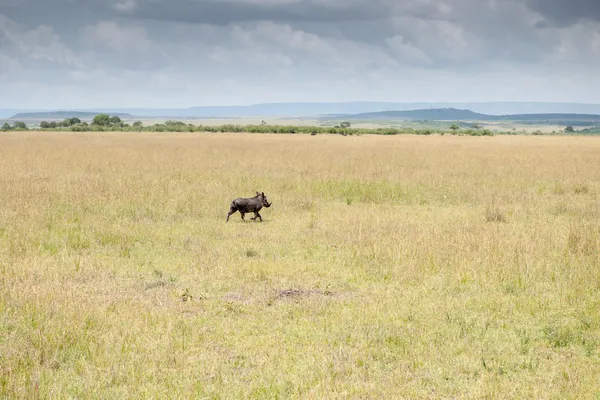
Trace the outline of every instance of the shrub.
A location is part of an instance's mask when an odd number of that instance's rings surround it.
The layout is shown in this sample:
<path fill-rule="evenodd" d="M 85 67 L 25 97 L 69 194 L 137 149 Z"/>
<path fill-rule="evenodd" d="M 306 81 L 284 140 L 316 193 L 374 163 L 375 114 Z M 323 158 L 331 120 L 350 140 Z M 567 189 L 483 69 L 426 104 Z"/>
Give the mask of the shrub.
<path fill-rule="evenodd" d="M 23 122 L 20 121 L 16 121 L 13 126 L 13 129 L 18 130 L 28 130 L 28 129 L 27 125 Z"/>
<path fill-rule="evenodd" d="M 106 126 L 110 125 L 110 116 L 106 114 L 97 114 L 93 119 L 92 125 L 102 126 Z"/>

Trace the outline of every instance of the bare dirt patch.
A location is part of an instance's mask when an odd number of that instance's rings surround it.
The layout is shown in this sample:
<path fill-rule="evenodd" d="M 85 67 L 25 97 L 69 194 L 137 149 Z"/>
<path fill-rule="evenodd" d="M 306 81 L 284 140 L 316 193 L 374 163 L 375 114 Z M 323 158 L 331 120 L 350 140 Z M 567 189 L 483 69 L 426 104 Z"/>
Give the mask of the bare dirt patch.
<path fill-rule="evenodd" d="M 302 289 L 291 288 L 287 289 L 278 291 L 276 297 L 279 299 L 288 299 L 292 298 L 294 299 L 310 297 L 318 296 L 327 297 L 331 297 L 336 295 L 335 293 L 329 290 L 324 291 L 317 289 Z"/>

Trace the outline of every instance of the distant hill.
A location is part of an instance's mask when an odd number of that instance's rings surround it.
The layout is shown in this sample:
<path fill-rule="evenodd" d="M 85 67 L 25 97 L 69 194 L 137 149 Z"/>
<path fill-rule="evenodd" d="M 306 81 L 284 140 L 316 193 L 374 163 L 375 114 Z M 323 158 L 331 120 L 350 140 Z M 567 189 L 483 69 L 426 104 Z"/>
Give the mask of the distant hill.
<path fill-rule="evenodd" d="M 333 114 L 355 114 L 360 113 L 383 112 L 390 110 L 403 111 L 435 109 L 456 109 L 471 110 L 476 113 L 498 115 L 540 113 L 571 113 L 600 114 L 600 104 L 552 103 L 504 103 L 500 102 L 480 103 L 406 103 L 384 102 L 289 102 L 287 103 L 266 103 L 243 106 L 202 106 L 183 109 L 168 109 L 146 110 L 142 109 L 122 110 L 136 115 L 153 116 L 172 116 L 206 118 L 225 117 L 245 117 L 260 116 L 283 117 L 320 117 Z"/>
<path fill-rule="evenodd" d="M 328 115 L 346 115 L 350 114 L 397 111 L 449 109 L 468 110 L 477 113 L 492 115 L 549 114 L 559 113 L 600 114 L 600 104 L 533 102 L 486 102 L 482 103 L 472 102 L 457 103 L 443 102 L 381 102 L 356 101 L 352 102 L 293 102 L 269 103 L 235 106 L 203 106 L 184 108 L 115 108 L 103 107 L 103 111 L 112 115 L 123 116 L 129 115 L 143 117 L 180 118 L 219 118 L 242 117 L 322 117 Z M 33 113 L 42 113 L 42 118 L 50 118 L 48 112 L 64 112 L 70 116 L 76 116 L 73 112 L 83 112 L 96 115 L 98 109 L 82 109 L 67 111 L 62 110 L 40 109 L 30 110 L 0 109 L 0 118 L 6 118 L 17 114 L 22 118 Z M 66 117 L 62 113 L 58 118 Z"/>
<path fill-rule="evenodd" d="M 442 121 L 458 121 L 462 120 L 471 121 L 499 121 L 532 122 L 538 121 L 543 122 L 554 122 L 561 123 L 570 121 L 574 121 L 596 123 L 600 123 L 600 115 L 596 114 L 573 114 L 569 113 L 535 114 L 520 114 L 494 115 L 478 113 L 472 111 L 452 108 L 444 108 L 440 109 L 426 109 L 403 111 L 389 111 L 329 116 L 328 119 L 368 120 L 419 120 Z"/>
<path fill-rule="evenodd" d="M 337 115 L 336 118 L 366 120 L 370 119 L 381 120 L 420 120 L 443 121 L 447 120 L 451 121 L 462 120 L 489 120 L 490 115 L 476 113 L 470 110 L 463 110 L 451 108 L 444 108 L 442 109 L 428 109 L 401 111 L 389 111 L 366 113 L 362 113 L 350 115 Z"/>
<path fill-rule="evenodd" d="M 22 119 L 26 120 L 37 119 L 46 119 L 51 120 L 56 119 L 75 118 L 73 117 L 88 119 L 93 119 L 97 115 L 103 112 L 75 111 L 51 111 L 47 112 L 25 112 L 17 113 L 8 119 L 15 120 Z M 113 116 L 117 116 L 120 118 L 134 118 L 134 116 L 130 114 L 126 113 L 107 113 Z"/>
<path fill-rule="evenodd" d="M 588 114 L 566 113 L 554 113 L 552 114 L 518 114 L 495 116 L 490 116 L 496 120 L 515 121 L 545 121 L 549 122 L 560 121 L 577 121 L 600 122 L 600 115 L 596 114 Z"/>

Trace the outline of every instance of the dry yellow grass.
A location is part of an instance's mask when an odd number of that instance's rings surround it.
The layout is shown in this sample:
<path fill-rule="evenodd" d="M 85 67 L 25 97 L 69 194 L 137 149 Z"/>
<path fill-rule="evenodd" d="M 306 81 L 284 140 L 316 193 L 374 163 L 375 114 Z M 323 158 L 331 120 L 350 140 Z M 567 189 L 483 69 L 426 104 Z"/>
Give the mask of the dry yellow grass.
<path fill-rule="evenodd" d="M 600 397 L 600 139 L 576 137 L 362 137 L 235 134 L 0 133 L 0 394 L 8 398 L 329 398 L 509 398 L 580 399 Z M 225 218 L 232 198 L 251 196 L 257 189 L 266 193 L 274 206 L 261 212 L 265 222 L 242 222 L 236 213 L 226 225 Z"/>

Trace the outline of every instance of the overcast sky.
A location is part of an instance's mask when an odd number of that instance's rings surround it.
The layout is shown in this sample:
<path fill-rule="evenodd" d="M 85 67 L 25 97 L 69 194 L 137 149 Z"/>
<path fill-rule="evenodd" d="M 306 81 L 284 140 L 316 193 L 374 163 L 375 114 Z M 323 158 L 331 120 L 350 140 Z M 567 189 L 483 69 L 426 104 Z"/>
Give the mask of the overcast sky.
<path fill-rule="evenodd" d="M 0 108 L 170 107 L 246 104 L 285 101 L 345 101 L 364 100 L 387 101 L 567 101 L 600 103 L 600 0 L 187 0 L 0 0 Z"/>

